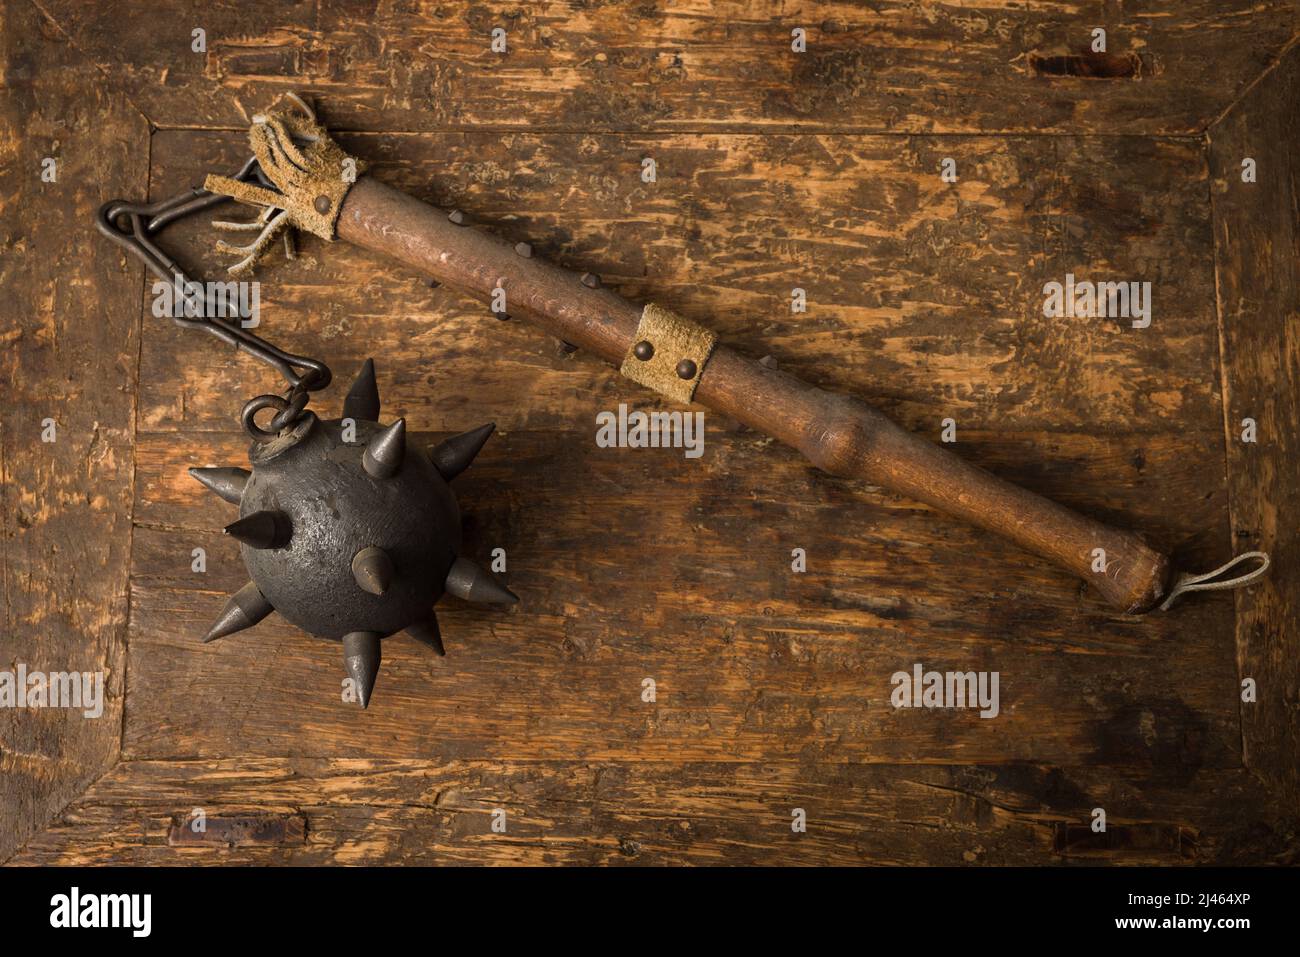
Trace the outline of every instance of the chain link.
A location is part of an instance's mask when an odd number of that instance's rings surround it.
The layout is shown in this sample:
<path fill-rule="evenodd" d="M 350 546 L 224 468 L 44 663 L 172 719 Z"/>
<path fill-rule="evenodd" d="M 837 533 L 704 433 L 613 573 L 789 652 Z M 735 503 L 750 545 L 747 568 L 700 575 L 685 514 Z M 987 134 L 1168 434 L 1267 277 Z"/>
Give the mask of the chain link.
<path fill-rule="evenodd" d="M 200 316 L 173 316 L 178 325 L 206 330 L 224 342 L 278 370 L 290 385 L 284 396 L 264 395 L 250 399 L 241 412 L 242 427 L 257 441 L 268 442 L 297 423 L 303 417 L 310 393 L 327 387 L 333 375 L 322 361 L 286 352 L 218 313 L 205 292 Z M 200 188 L 193 188 L 153 204 L 133 204 L 117 199 L 101 205 L 96 218 L 97 229 L 105 236 L 140 259 L 155 277 L 184 289 L 209 287 L 191 281 L 181 268 L 154 243 L 153 236 L 170 223 L 228 201 L 229 197 Z M 255 159 L 250 157 L 232 179 L 270 186 Z M 268 430 L 257 425 L 254 417 L 265 408 L 277 409 Z"/>

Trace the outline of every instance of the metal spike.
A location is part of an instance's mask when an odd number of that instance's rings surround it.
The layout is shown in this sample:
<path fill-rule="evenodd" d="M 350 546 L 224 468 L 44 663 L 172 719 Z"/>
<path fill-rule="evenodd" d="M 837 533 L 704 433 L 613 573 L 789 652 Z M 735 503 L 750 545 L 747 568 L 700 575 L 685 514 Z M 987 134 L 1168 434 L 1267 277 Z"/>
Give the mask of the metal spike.
<path fill-rule="evenodd" d="M 290 541 L 292 527 L 287 515 L 281 512 L 270 510 L 259 510 L 242 517 L 224 528 L 224 532 L 252 548 L 259 549 L 270 549 L 281 548 Z"/>
<path fill-rule="evenodd" d="M 364 710 L 368 705 L 381 663 L 381 636 L 378 632 L 351 632 L 343 637 L 343 645 L 345 669 L 355 685 L 359 702 Z"/>
<path fill-rule="evenodd" d="M 383 595 L 387 590 L 394 576 L 394 564 L 385 551 L 376 547 L 367 547 L 357 552 L 351 563 L 352 572 L 357 583 L 364 591 L 377 596 Z"/>
<path fill-rule="evenodd" d="M 204 644 L 250 627 L 258 623 L 274 610 L 254 583 L 250 582 L 231 596 L 216 620 L 202 640 Z"/>
<path fill-rule="evenodd" d="M 429 455 L 434 465 L 445 480 L 450 481 L 462 472 L 473 461 L 495 429 L 495 423 L 486 424 L 448 439 L 429 449 Z"/>
<path fill-rule="evenodd" d="M 431 611 L 427 620 L 412 625 L 405 629 L 405 633 L 417 641 L 433 650 L 439 656 L 446 656 L 442 640 L 439 623 L 435 613 Z"/>
<path fill-rule="evenodd" d="M 376 381 L 373 359 L 367 357 L 345 399 L 343 410 L 343 417 L 358 420 L 377 422 L 380 413 L 381 403 Z"/>
<path fill-rule="evenodd" d="M 374 436 L 367 446 L 362 459 L 365 471 L 374 478 L 383 479 L 391 477 L 399 470 L 403 462 L 405 446 L 405 419 L 399 419 L 391 425 Z"/>
<path fill-rule="evenodd" d="M 445 588 L 448 593 L 467 601 L 485 603 L 515 603 L 520 599 L 507 588 L 497 582 L 491 574 L 476 564 L 463 557 L 457 557 L 450 570 L 445 582 Z"/>
<path fill-rule="evenodd" d="M 251 474 L 249 470 L 236 467 L 211 467 L 207 468 L 191 468 L 187 470 L 191 476 L 228 503 L 239 505 L 246 484 Z"/>

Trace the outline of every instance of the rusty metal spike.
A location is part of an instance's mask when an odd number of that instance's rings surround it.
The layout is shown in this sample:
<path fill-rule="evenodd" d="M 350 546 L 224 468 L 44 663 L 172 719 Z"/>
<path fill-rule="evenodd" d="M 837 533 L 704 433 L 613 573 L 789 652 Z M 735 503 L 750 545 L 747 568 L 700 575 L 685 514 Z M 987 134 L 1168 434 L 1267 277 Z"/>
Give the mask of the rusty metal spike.
<path fill-rule="evenodd" d="M 384 595 L 391 583 L 394 575 L 394 565 L 387 553 L 381 549 L 373 546 L 359 550 L 352 559 L 351 566 L 356 583 L 365 591 L 376 596 Z"/>
<path fill-rule="evenodd" d="M 473 461 L 495 429 L 495 423 L 488 423 L 477 428 L 452 437 L 429 449 L 429 455 L 434 465 L 445 480 L 450 481 L 462 472 Z"/>
<path fill-rule="evenodd" d="M 446 656 L 442 640 L 439 623 L 435 612 L 431 611 L 426 620 L 412 625 L 405 629 L 405 633 L 417 641 L 433 650 L 439 656 Z"/>
<path fill-rule="evenodd" d="M 210 467 L 208 468 L 193 468 L 187 469 L 190 475 L 228 503 L 239 505 L 244 488 L 251 474 L 249 470 L 236 467 Z"/>
<path fill-rule="evenodd" d="M 218 617 L 202 640 L 205 643 L 222 638 L 257 624 L 274 610 L 254 583 L 250 582 L 231 596 Z"/>
<path fill-rule="evenodd" d="M 450 570 L 445 582 L 445 588 L 448 593 L 467 601 L 483 603 L 514 603 L 518 601 L 518 597 L 506 587 L 498 583 L 491 574 L 476 564 L 463 557 L 457 557 Z"/>
<path fill-rule="evenodd" d="M 252 548 L 259 549 L 270 549 L 281 548 L 289 542 L 292 529 L 290 521 L 284 513 L 271 510 L 259 510 L 242 517 L 224 528 L 224 532 Z"/>
<path fill-rule="evenodd" d="M 343 410 L 343 417 L 358 420 L 377 422 L 380 413 L 381 403 L 376 381 L 373 359 L 367 357 L 345 399 Z"/>
<path fill-rule="evenodd" d="M 358 701 L 363 709 L 367 708 L 381 663 L 381 636 L 378 632 L 351 632 L 343 637 L 344 664 L 348 675 L 353 681 L 357 691 Z"/>
<path fill-rule="evenodd" d="M 362 462 L 366 472 L 376 479 L 387 479 L 399 470 L 403 462 L 405 449 L 405 419 L 399 419 L 390 426 L 378 433 L 371 439 L 364 452 Z"/>

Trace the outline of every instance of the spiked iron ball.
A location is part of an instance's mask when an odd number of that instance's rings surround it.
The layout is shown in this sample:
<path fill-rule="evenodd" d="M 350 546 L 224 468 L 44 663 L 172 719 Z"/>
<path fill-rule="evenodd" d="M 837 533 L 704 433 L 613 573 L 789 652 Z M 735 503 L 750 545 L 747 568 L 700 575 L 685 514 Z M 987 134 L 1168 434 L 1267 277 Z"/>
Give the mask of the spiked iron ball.
<path fill-rule="evenodd" d="M 372 360 L 367 360 L 347 397 L 341 419 L 325 421 L 308 412 L 268 442 L 255 442 L 249 454 L 253 468 L 195 468 L 189 473 L 223 499 L 239 506 L 240 518 L 224 530 L 240 541 L 242 556 L 252 580 L 233 595 L 203 641 L 211 641 L 252 626 L 274 610 L 309 634 L 342 643 L 346 669 L 362 707 L 367 707 L 381 661 L 381 640 L 402 630 L 440 654 L 445 654 L 433 606 L 445 592 L 474 602 L 515 602 L 517 596 L 496 582 L 488 572 L 459 554 L 461 542 L 459 509 L 449 484 L 475 457 L 495 428 L 491 423 L 452 438 L 424 452 L 407 444 L 404 419 L 382 427 L 378 422 L 380 407 Z"/>

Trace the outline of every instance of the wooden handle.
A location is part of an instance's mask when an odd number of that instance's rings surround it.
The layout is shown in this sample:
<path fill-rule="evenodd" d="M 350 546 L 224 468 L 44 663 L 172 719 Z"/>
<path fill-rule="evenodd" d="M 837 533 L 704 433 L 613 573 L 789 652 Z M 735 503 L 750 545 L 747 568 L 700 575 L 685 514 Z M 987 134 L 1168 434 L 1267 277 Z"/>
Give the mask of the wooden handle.
<path fill-rule="evenodd" d="M 856 399 L 828 392 L 743 357 L 728 348 L 717 349 L 706 370 L 695 398 L 795 447 L 819 468 L 836 475 L 862 478 L 1002 536 L 1072 572 L 1094 586 L 1110 604 L 1130 614 L 1152 610 L 1165 596 L 1171 568 L 1166 557 L 1148 546 L 1137 534 L 1107 526 L 997 477 L 933 443 L 901 429 L 880 412 Z M 1094 571 L 1096 549 L 1104 549 L 1104 572 Z"/>
<path fill-rule="evenodd" d="M 1115 608 L 1138 614 L 1157 606 L 1167 591 L 1170 572 L 1168 559 L 1145 544 L 1138 535 L 1097 522 L 998 478 L 934 444 L 904 431 L 882 414 L 861 401 L 822 390 L 719 346 L 705 367 L 694 400 L 797 448 L 815 465 L 835 475 L 862 478 L 1005 537 L 1090 582 Z M 348 192 L 336 227 L 339 238 L 393 257 L 442 282 L 489 301 L 497 288 L 506 289 L 507 312 L 529 318 L 562 339 L 619 366 L 635 341 L 641 309 L 592 281 L 531 256 L 530 251 L 471 228 L 459 214 L 451 215 L 365 176 Z M 1105 550 L 1105 571 L 1094 571 L 1096 549 Z"/>

